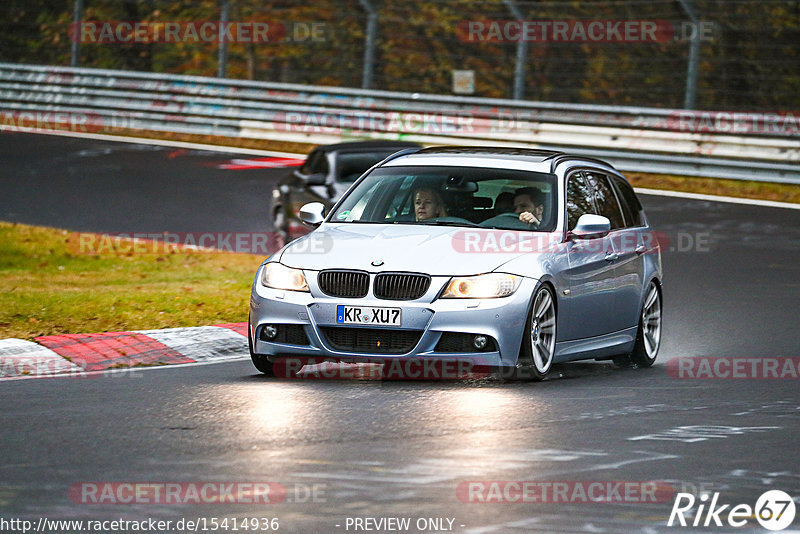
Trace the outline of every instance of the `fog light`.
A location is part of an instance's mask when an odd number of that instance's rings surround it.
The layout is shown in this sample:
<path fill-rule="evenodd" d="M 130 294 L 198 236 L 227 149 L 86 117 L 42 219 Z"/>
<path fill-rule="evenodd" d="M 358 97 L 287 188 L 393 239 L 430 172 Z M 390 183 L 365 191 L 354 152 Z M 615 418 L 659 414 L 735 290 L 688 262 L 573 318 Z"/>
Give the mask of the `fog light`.
<path fill-rule="evenodd" d="M 473 344 L 476 349 L 481 350 L 485 348 L 487 344 L 487 340 L 486 336 L 480 335 L 476 335 L 473 339 Z"/>
<path fill-rule="evenodd" d="M 263 327 L 261 335 L 262 339 L 273 340 L 277 337 L 278 331 L 276 327 L 272 325 L 267 325 Z"/>

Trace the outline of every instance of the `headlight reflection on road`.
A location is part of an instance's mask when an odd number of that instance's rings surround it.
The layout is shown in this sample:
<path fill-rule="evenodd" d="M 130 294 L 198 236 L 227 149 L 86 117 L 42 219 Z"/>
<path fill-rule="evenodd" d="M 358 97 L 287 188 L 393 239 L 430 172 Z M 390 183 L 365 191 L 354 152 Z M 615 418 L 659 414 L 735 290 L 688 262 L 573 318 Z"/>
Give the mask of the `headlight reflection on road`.
<path fill-rule="evenodd" d="M 508 406 L 514 401 L 515 393 L 500 389 L 488 388 L 470 388 L 453 391 L 446 395 L 445 404 L 448 404 L 447 411 L 460 418 L 473 418 L 500 417 L 508 413 Z"/>
<path fill-rule="evenodd" d="M 529 387 L 511 388 L 507 384 L 498 388 L 488 387 L 467 388 L 444 392 L 437 398 L 436 409 L 448 417 L 465 423 L 478 432 L 483 428 L 490 432 L 500 429 L 511 429 L 523 427 L 547 417 L 553 408 L 551 402 L 545 397 L 535 394 Z"/>
<path fill-rule="evenodd" d="M 311 416 L 314 412 L 307 388 L 293 386 L 289 384 L 270 384 L 266 387 L 260 383 L 257 387 L 248 387 L 244 393 L 247 397 L 246 403 L 249 408 L 247 425 L 253 434 L 265 434 L 271 436 L 282 433 L 290 434 L 292 429 L 300 428 L 304 423 L 303 418 Z"/>
<path fill-rule="evenodd" d="M 505 384 L 499 387 L 471 387 L 440 391 L 424 406 L 435 411 L 435 417 L 425 414 L 424 421 L 436 420 L 447 429 L 442 435 L 440 447 L 422 462 L 425 469 L 442 477 L 455 479 L 473 476 L 477 473 L 497 473 L 507 469 L 509 473 L 529 468 L 531 463 L 539 460 L 538 452 L 558 448 L 553 444 L 560 443 L 564 439 L 552 425 L 538 426 L 539 417 L 552 417 L 552 401 L 534 391 L 525 383 L 521 387 Z M 453 443 L 451 428 L 458 428 L 458 441 Z M 521 431 L 525 434 L 524 446 L 520 444 L 519 437 Z"/>
<path fill-rule="evenodd" d="M 500 388 L 488 387 L 472 387 L 441 392 L 436 401 L 435 408 L 442 418 L 451 419 L 475 431 L 470 439 L 476 440 L 470 445 L 484 445 L 482 430 L 486 430 L 490 436 L 498 429 L 509 429 L 530 424 L 532 414 L 541 414 L 549 412 L 550 408 L 549 402 L 536 395 L 532 395 L 527 388 L 508 389 L 508 385 Z M 495 443 L 496 435 L 492 438 L 491 443 Z"/>

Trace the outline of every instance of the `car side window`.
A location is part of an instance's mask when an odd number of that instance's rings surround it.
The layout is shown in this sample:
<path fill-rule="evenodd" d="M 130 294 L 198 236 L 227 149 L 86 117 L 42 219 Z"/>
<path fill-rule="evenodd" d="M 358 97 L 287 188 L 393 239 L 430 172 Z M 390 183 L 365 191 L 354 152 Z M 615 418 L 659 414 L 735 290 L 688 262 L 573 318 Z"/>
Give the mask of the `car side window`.
<path fill-rule="evenodd" d="M 615 194 L 607 177 L 603 174 L 595 172 L 586 172 L 587 179 L 594 185 L 594 198 L 599 214 L 609 219 L 611 230 L 623 228 L 625 225 L 621 210 Z"/>
<path fill-rule="evenodd" d="M 574 229 L 580 216 L 587 214 L 597 214 L 593 202 L 593 188 L 587 181 L 582 172 L 576 172 L 568 177 L 567 181 L 566 200 L 568 223 L 568 230 Z"/>
<path fill-rule="evenodd" d="M 619 194 L 618 198 L 622 206 L 628 227 L 637 227 L 643 225 L 641 211 L 642 213 L 642 207 L 631 186 L 625 181 L 616 176 L 612 176 L 612 182 Z"/>

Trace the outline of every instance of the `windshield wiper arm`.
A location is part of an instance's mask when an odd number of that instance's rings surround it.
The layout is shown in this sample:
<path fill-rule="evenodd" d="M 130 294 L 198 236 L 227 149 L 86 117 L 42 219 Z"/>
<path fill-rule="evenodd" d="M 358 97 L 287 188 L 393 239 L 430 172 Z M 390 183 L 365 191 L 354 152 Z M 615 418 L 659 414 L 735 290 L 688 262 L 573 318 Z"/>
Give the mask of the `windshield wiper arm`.
<path fill-rule="evenodd" d="M 450 226 L 454 226 L 458 227 L 462 226 L 471 227 L 484 228 L 476 223 L 469 221 L 465 221 L 461 222 L 457 221 L 449 221 L 433 220 L 431 221 L 424 221 L 418 222 L 418 224 L 429 225 Z"/>

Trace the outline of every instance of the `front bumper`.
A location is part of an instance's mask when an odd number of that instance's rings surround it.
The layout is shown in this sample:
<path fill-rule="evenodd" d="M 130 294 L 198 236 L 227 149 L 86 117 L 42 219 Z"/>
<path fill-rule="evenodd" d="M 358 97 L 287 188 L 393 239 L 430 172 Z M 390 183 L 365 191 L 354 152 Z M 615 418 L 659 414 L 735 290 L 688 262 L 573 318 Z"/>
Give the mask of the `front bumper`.
<path fill-rule="evenodd" d="M 396 301 L 375 298 L 371 292 L 364 298 L 338 298 L 325 295 L 318 289 L 316 271 L 304 271 L 311 292 L 281 291 L 261 286 L 259 269 L 251 293 L 249 326 L 255 354 L 268 355 L 273 362 L 282 357 L 305 357 L 317 360 L 388 362 L 399 359 L 442 360 L 468 361 L 482 366 L 501 367 L 512 367 L 516 365 L 524 332 L 530 300 L 536 285 L 536 280 L 524 278 L 518 290 L 511 296 L 491 299 L 435 299 L 450 277 L 433 276 L 428 292 L 419 299 L 412 301 Z M 422 332 L 412 349 L 399 354 L 336 349 L 322 331 L 327 327 L 339 327 L 376 329 L 385 327 L 336 324 L 336 306 L 341 305 L 402 308 L 402 322 L 400 326 L 389 328 Z M 445 332 L 480 334 L 491 338 L 497 342 L 491 351 L 479 352 L 443 352 L 435 348 Z M 268 324 L 302 325 L 308 343 L 302 345 L 259 340 L 261 329 Z M 375 273 L 370 275 L 370 289 L 374 280 Z"/>

